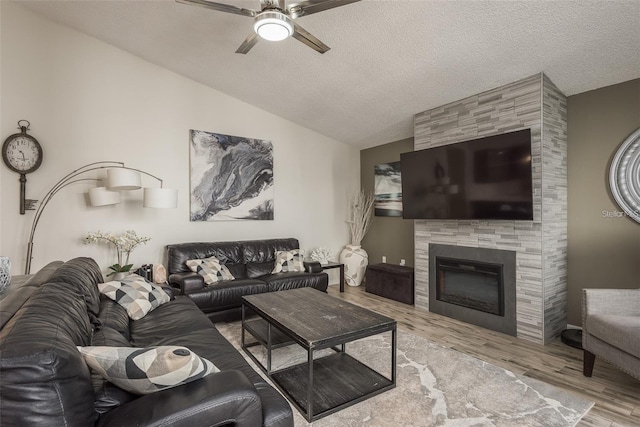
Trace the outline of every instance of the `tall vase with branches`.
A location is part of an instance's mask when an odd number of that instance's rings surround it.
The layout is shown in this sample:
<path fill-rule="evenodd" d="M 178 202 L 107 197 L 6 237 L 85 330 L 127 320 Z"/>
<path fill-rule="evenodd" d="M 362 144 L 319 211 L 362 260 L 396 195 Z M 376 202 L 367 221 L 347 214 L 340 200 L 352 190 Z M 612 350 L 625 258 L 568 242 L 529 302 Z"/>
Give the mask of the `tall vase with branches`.
<path fill-rule="evenodd" d="M 373 208 L 374 198 L 372 194 L 362 190 L 351 197 L 349 205 L 349 215 L 347 221 L 349 228 L 351 240 L 351 244 L 346 246 L 342 251 L 340 255 L 340 262 L 345 265 L 345 280 L 348 285 L 353 286 L 359 286 L 363 280 L 368 262 L 368 254 L 360 245 L 370 226 Z"/>

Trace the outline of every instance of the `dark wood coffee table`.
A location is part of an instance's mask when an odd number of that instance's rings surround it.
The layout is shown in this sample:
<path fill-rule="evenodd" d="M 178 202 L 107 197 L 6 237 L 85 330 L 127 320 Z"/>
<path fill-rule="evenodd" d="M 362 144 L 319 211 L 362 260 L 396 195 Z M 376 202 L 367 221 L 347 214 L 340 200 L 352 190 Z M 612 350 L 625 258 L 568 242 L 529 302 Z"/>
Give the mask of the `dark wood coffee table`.
<path fill-rule="evenodd" d="M 312 288 L 302 288 L 290 290 L 253 295 L 243 297 L 242 348 L 268 376 L 307 420 L 311 422 L 395 387 L 396 381 L 396 324 L 395 320 L 328 295 Z M 345 345 L 349 342 L 388 331 L 392 332 L 391 359 L 391 378 L 386 377 L 348 354 Z M 307 362 L 274 371 L 271 366 L 272 349 L 294 343 L 299 345 L 307 351 Z M 265 367 L 248 348 L 255 345 L 263 345 L 266 349 L 268 359 Z M 334 353 L 314 360 L 314 352 L 323 349 L 332 349 Z M 246 331 L 253 336 L 257 342 L 245 343 Z M 249 319 L 247 314 L 251 311 L 257 313 L 257 318 Z"/>

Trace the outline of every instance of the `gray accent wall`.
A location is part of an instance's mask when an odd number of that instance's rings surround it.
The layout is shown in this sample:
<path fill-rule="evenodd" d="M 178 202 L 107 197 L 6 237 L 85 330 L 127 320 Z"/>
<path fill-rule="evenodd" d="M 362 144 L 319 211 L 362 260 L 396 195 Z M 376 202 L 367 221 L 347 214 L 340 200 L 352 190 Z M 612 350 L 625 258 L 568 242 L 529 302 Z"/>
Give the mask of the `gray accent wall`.
<path fill-rule="evenodd" d="M 401 259 L 405 259 L 406 266 L 414 266 L 414 220 L 406 220 L 400 217 L 384 217 L 374 216 L 369 231 L 363 240 L 362 246 L 369 254 L 369 264 L 382 263 L 381 256 L 386 256 L 388 264 L 399 264 Z M 379 164 L 400 161 L 400 154 L 413 151 L 414 138 L 405 139 L 360 151 L 361 188 L 369 192 L 374 192 L 374 165 Z"/>
<path fill-rule="evenodd" d="M 640 224 L 624 216 L 610 193 L 608 175 L 611 159 L 618 148 L 628 136 L 640 127 L 640 78 L 568 97 L 568 183 L 569 187 L 568 208 L 569 217 L 568 228 L 568 323 L 581 326 L 581 289 L 586 288 L 640 288 Z"/>
<path fill-rule="evenodd" d="M 429 243 L 511 250 L 516 251 L 516 310 L 517 336 L 534 342 L 543 343 L 555 337 L 566 325 L 567 282 L 566 269 L 567 238 L 566 127 L 567 115 L 566 99 L 543 73 L 415 115 L 414 149 L 419 150 L 527 128 L 532 132 L 532 160 L 534 221 L 436 220 L 415 220 L 415 255 L 416 307 L 429 310 Z"/>

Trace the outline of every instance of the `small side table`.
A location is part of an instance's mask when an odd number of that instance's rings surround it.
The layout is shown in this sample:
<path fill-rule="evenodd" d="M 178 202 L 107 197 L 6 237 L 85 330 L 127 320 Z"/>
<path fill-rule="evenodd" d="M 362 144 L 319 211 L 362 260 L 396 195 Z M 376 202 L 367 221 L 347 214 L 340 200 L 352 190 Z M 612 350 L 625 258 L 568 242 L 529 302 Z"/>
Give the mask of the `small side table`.
<path fill-rule="evenodd" d="M 333 262 L 329 262 L 326 264 L 321 264 L 322 269 L 324 270 L 338 268 L 340 269 L 340 273 L 339 271 L 340 276 L 339 280 L 340 292 L 344 292 L 344 286 L 345 282 L 344 277 L 344 264 L 340 263 Z"/>

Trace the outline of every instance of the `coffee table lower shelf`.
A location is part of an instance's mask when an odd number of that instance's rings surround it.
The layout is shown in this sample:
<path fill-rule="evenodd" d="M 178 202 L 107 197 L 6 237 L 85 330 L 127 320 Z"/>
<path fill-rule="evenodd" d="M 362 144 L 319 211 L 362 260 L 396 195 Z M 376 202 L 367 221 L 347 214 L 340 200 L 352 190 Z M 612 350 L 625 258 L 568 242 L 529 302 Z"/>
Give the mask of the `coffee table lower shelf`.
<path fill-rule="evenodd" d="M 270 376 L 280 390 L 288 396 L 290 400 L 305 417 L 309 422 L 333 413 L 395 387 L 395 383 L 344 352 L 338 352 L 313 361 L 312 414 L 308 414 L 308 363 L 300 364 L 274 372 Z"/>

